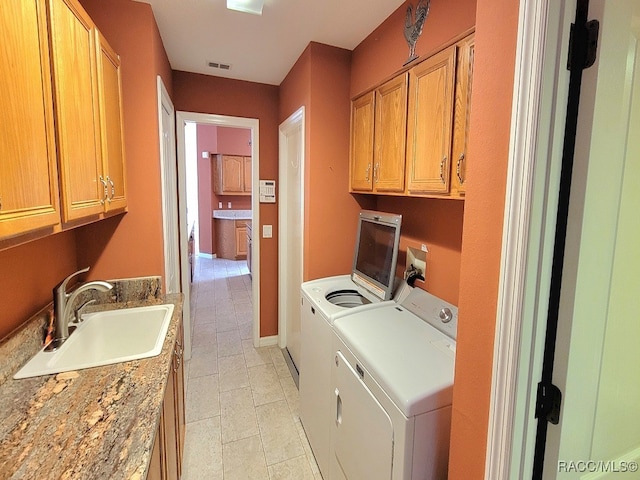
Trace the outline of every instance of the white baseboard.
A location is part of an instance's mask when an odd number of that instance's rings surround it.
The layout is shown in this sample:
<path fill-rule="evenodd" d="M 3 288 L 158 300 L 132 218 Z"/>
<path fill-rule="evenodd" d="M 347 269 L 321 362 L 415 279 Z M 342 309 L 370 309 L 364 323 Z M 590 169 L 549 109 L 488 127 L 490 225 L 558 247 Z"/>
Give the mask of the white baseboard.
<path fill-rule="evenodd" d="M 216 255 L 217 254 L 211 254 L 198 252 L 197 256 L 204 258 L 210 259 L 217 258 Z"/>
<path fill-rule="evenodd" d="M 275 336 L 261 337 L 260 336 L 259 345 L 261 347 L 270 346 L 279 344 L 278 343 L 278 335 L 273 335 Z"/>

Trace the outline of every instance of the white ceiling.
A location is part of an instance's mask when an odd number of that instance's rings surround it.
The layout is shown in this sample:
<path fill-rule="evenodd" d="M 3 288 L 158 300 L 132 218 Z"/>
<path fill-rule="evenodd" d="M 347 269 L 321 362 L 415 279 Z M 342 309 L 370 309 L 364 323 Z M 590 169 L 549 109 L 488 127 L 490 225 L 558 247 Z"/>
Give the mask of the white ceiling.
<path fill-rule="evenodd" d="M 402 4 L 403 0 L 266 0 L 261 16 L 226 10 L 226 0 L 138 0 L 151 5 L 172 69 L 269 84 L 279 85 L 309 43 L 313 41 L 352 50 Z M 209 67 L 208 62 L 231 64 L 230 70 L 226 71 Z"/>

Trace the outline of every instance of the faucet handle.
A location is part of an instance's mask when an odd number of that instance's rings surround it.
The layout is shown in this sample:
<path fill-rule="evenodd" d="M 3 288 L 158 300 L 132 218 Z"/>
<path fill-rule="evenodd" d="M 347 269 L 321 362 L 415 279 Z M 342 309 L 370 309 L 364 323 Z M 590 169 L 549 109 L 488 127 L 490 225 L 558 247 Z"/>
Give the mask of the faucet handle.
<path fill-rule="evenodd" d="M 85 302 L 77 308 L 74 311 L 73 323 L 80 324 L 83 320 L 81 316 L 81 310 L 88 305 L 94 303 L 96 303 L 96 299 L 91 299 Z"/>
<path fill-rule="evenodd" d="M 56 291 L 61 292 L 66 294 L 66 288 L 69 281 L 76 276 L 89 271 L 90 267 L 86 267 L 86 268 L 80 270 L 68 276 L 59 284 L 55 287 L 54 291 Z"/>

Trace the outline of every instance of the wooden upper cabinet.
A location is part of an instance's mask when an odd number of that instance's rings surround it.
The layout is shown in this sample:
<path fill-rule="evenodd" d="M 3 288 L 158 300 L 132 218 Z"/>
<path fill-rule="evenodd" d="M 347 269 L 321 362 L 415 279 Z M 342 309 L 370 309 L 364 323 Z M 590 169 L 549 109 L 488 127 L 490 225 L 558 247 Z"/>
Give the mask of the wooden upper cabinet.
<path fill-rule="evenodd" d="M 101 33 L 96 30 L 97 38 L 97 56 L 98 84 L 102 156 L 103 177 L 107 184 L 106 210 L 121 210 L 127 207 L 126 184 L 122 106 L 122 92 L 120 68 L 120 58 L 106 41 Z"/>
<path fill-rule="evenodd" d="M 0 239 L 10 238 L 28 232 L 57 225 L 60 221 L 53 108 L 51 92 L 46 6 L 42 0 L 4 1 L 0 13 L 0 27 L 3 37 L 0 53 L 0 86 L 0 109 L 2 113 L 2 126 L 0 130 Z"/>
<path fill-rule="evenodd" d="M 213 169 L 214 178 L 213 182 L 214 188 L 214 192 L 219 195 L 251 195 L 251 157 L 247 157 L 235 155 L 226 155 L 218 154 L 213 157 L 214 164 Z"/>
<path fill-rule="evenodd" d="M 245 156 L 244 159 L 244 180 L 243 184 L 244 186 L 244 193 L 252 193 L 252 177 L 253 179 L 252 170 L 252 157 Z"/>
<path fill-rule="evenodd" d="M 50 0 L 50 23 L 56 109 L 57 132 L 63 212 L 64 221 L 76 220 L 91 215 L 103 213 L 106 181 L 102 175 L 99 108 L 97 100 L 96 39 L 95 26 L 86 13 L 75 0 Z"/>
<path fill-rule="evenodd" d="M 466 169 L 468 161 L 467 151 L 471 103 L 474 57 L 474 36 L 472 35 L 461 42 L 458 49 L 457 58 L 456 89 L 455 97 L 452 160 L 452 173 L 451 192 L 455 195 L 464 195 L 466 191 Z"/>
<path fill-rule="evenodd" d="M 351 122 L 350 183 L 350 191 L 369 193 L 400 193 L 404 192 L 407 103 L 407 74 L 405 73 L 387 82 L 376 89 L 352 101 Z"/>
<path fill-rule="evenodd" d="M 404 191 L 407 117 L 407 75 L 406 73 L 395 78 L 376 89 L 374 139 L 374 160 L 373 171 L 374 191 L 379 192 L 400 192 Z"/>
<path fill-rule="evenodd" d="M 371 192 L 373 188 L 373 156 L 374 136 L 375 92 L 372 91 L 352 101 L 351 111 L 351 134 L 350 157 L 350 191 L 357 192 Z"/>
<path fill-rule="evenodd" d="M 410 79 L 407 143 L 407 194 L 417 194 L 449 193 L 450 185 L 451 151 L 453 117 L 453 107 L 456 53 L 456 47 L 452 46 L 429 58 L 411 69 L 409 73 Z"/>

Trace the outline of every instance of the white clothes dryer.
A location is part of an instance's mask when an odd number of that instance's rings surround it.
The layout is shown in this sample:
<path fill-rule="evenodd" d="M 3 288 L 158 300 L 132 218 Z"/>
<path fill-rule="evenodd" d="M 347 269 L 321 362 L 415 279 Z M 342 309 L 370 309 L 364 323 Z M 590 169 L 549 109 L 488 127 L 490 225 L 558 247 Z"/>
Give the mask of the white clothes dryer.
<path fill-rule="evenodd" d="M 447 478 L 449 442 L 457 321 L 457 308 L 420 289 L 414 289 L 401 304 L 383 306 L 336 319 L 334 323 L 334 356 L 332 368 L 333 415 L 331 419 L 330 480 L 431 480 Z"/>
<path fill-rule="evenodd" d="M 300 418 L 321 473 L 325 479 L 329 478 L 330 445 L 331 423 L 326 420 L 332 416 L 333 400 L 330 377 L 333 358 L 333 341 L 332 324 L 338 318 L 361 311 L 366 311 L 388 304 L 396 304 L 392 301 L 382 301 L 360 285 L 353 282 L 349 274 L 319 279 L 303 283 L 301 287 L 301 357 L 299 369 L 299 386 Z"/>

